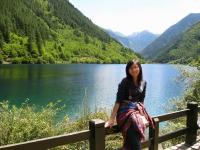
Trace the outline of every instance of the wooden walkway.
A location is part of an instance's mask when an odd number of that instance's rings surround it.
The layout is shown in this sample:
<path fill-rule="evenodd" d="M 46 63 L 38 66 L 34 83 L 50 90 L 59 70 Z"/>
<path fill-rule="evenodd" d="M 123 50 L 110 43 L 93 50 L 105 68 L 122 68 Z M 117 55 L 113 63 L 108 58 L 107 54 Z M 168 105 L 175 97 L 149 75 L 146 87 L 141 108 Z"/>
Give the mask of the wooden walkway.
<path fill-rule="evenodd" d="M 197 142 L 195 143 L 191 146 L 187 146 L 186 147 L 185 142 L 183 142 L 179 144 L 163 150 L 200 150 L 200 136 L 197 137 Z"/>

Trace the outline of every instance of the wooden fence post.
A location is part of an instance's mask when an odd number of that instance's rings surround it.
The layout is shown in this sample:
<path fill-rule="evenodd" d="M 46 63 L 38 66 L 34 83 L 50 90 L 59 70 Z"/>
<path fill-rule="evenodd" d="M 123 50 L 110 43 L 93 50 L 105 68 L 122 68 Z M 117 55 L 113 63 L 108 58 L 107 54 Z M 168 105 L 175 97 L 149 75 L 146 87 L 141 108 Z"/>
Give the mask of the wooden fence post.
<path fill-rule="evenodd" d="M 155 123 L 155 129 L 153 129 L 150 125 L 149 130 L 149 140 L 151 140 L 149 148 L 149 150 L 158 150 L 158 145 L 159 141 L 158 143 L 159 133 L 159 118 L 153 118 Z"/>
<path fill-rule="evenodd" d="M 188 104 L 187 102 L 187 107 L 189 110 L 189 112 L 187 114 L 187 118 L 186 125 L 188 129 L 186 135 L 185 144 L 190 145 L 191 145 L 196 142 L 197 136 L 198 124 L 197 126 L 198 114 L 198 106 L 197 102 L 189 102 Z"/>
<path fill-rule="evenodd" d="M 89 141 L 90 145 L 90 150 L 105 150 L 105 130 L 104 126 L 105 122 L 103 120 L 99 119 L 94 119 L 90 121 L 89 122 L 90 137 Z"/>

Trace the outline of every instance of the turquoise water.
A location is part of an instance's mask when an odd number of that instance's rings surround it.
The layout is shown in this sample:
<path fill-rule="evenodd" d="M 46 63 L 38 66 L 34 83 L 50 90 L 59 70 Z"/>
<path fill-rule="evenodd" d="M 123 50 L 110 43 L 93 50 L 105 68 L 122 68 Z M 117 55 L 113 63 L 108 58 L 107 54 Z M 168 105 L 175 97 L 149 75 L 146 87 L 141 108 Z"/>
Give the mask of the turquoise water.
<path fill-rule="evenodd" d="M 66 114 L 73 118 L 74 118 L 80 115 L 80 111 L 82 107 L 82 102 L 86 91 L 87 100 L 91 111 L 94 111 L 95 107 L 105 107 L 111 110 L 115 101 L 118 84 L 125 75 L 125 68 L 126 64 L 56 64 L 54 65 L 0 65 L 0 101 L 5 100 L 9 100 L 10 103 L 18 106 L 28 98 L 30 103 L 40 106 L 44 106 L 50 102 L 54 102 L 58 100 L 62 100 L 61 105 L 66 105 L 65 109 L 60 115 L 61 118 Z M 172 98 L 181 96 L 184 92 L 186 86 L 184 82 L 175 80 L 180 76 L 180 72 L 174 65 L 166 64 L 142 64 L 143 72 L 143 77 L 147 82 L 147 87 L 145 101 L 145 105 L 148 112 L 152 115 L 158 115 L 166 112 L 164 108 L 168 101 Z"/>

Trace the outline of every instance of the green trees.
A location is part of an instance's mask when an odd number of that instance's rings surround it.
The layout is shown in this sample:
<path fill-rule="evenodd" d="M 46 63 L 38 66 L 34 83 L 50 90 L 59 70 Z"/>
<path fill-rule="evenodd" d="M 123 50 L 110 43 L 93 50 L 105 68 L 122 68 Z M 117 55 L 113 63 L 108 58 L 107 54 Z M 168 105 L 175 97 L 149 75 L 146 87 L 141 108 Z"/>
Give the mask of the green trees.
<path fill-rule="evenodd" d="M 73 28 L 78 28 L 83 32 L 89 35 L 90 36 L 97 38 L 102 41 L 106 42 L 110 42 L 111 39 L 109 35 L 106 33 L 100 28 L 92 23 L 92 21 L 86 17 L 78 10 L 68 1 L 60 0 L 49 0 L 49 5 L 52 10 L 53 14 L 65 22 L 65 23 Z"/>
<path fill-rule="evenodd" d="M 86 35 L 84 40 L 87 45 L 89 42 L 89 37 Z"/>
<path fill-rule="evenodd" d="M 28 50 L 31 55 L 34 54 L 33 50 L 33 46 L 32 42 L 33 44 L 33 40 L 32 36 L 30 36 L 28 37 L 27 48 Z"/>
<path fill-rule="evenodd" d="M 0 22 L 0 30 L 3 37 L 4 41 L 8 43 L 10 40 L 9 30 L 9 26 L 6 25 L 5 22 L 1 21 L 3 22 Z"/>
<path fill-rule="evenodd" d="M 2 50 L 3 46 L 3 41 L 4 41 L 2 33 L 0 31 L 0 50 Z"/>
<path fill-rule="evenodd" d="M 3 55 L 1 53 L 1 49 L 0 52 L 0 64 L 4 63 L 3 62 Z"/>
<path fill-rule="evenodd" d="M 40 56 L 42 56 L 43 53 L 42 48 L 42 39 L 41 35 L 39 31 L 37 31 L 36 34 L 36 42 L 38 50 Z"/>

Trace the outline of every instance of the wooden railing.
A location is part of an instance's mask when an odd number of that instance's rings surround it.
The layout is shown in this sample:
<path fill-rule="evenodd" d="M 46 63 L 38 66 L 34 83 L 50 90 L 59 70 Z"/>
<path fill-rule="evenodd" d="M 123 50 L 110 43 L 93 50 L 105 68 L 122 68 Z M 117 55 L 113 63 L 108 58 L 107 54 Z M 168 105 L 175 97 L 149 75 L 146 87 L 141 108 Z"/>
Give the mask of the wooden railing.
<path fill-rule="evenodd" d="M 191 102 L 187 103 L 187 108 L 183 110 L 152 117 L 154 119 L 155 123 L 155 129 L 150 128 L 152 127 L 146 128 L 149 129 L 149 139 L 146 141 L 142 142 L 142 148 L 149 148 L 149 150 L 158 150 L 158 144 L 162 142 L 166 141 L 170 139 L 175 138 L 182 135 L 186 135 L 185 142 L 185 144 L 190 145 L 191 145 L 196 142 L 197 138 L 197 129 L 198 131 L 199 127 L 197 124 L 198 116 L 198 112 L 200 112 L 200 106 L 195 102 Z M 104 121 L 100 119 L 94 119 L 90 121 L 89 122 L 89 130 L 86 130 L 78 132 L 56 136 L 41 139 L 29 141 L 21 143 L 14 144 L 2 146 L 1 145 L 0 150 L 43 150 L 59 146 L 77 142 L 82 141 L 89 140 L 89 146 L 90 150 L 105 150 L 105 136 L 108 135 L 118 133 L 120 132 L 117 125 L 114 125 L 111 129 L 109 128 L 104 128 L 105 121 Z M 177 118 L 179 118 L 180 117 L 186 117 L 186 127 L 183 128 L 166 134 L 161 136 L 159 136 L 159 123 L 165 121 Z"/>

